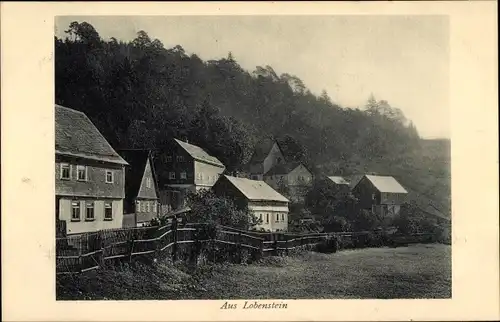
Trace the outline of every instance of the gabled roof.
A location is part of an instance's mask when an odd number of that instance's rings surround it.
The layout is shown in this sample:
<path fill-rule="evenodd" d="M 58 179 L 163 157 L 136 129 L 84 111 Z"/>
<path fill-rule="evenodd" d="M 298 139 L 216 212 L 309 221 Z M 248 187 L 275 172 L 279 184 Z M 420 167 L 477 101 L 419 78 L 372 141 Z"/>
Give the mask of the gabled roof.
<path fill-rule="evenodd" d="M 286 163 L 278 164 L 273 167 L 267 172 L 263 175 L 265 176 L 278 175 L 287 175 L 301 165 L 305 167 L 307 171 L 311 173 L 302 163 L 298 162 L 288 162 L 290 163 Z"/>
<path fill-rule="evenodd" d="M 249 200 L 257 201 L 258 200 L 278 201 L 285 202 L 289 202 L 289 200 L 283 196 L 271 187 L 266 183 L 262 181 L 252 180 L 244 178 L 240 178 L 224 175 L 224 177 Z"/>
<path fill-rule="evenodd" d="M 381 192 L 396 193 L 408 193 L 396 180 L 396 179 L 390 176 L 382 176 L 368 175 L 363 176 L 366 177 L 375 187 L 375 188 Z"/>
<path fill-rule="evenodd" d="M 104 137 L 84 113 L 65 107 L 55 104 L 55 150 L 56 154 L 78 157 L 119 164 L 126 165 L 127 163 L 111 146 Z"/>
<path fill-rule="evenodd" d="M 139 192 L 142 181 L 145 171 L 147 162 L 151 157 L 151 150 L 135 150 L 133 149 L 127 150 L 119 150 L 119 152 L 129 164 L 131 166 L 126 167 L 125 178 L 125 195 L 127 199 L 131 199 L 137 197 Z M 153 179 L 155 186 L 157 189 L 156 176 L 153 163 L 151 162 L 150 166 L 152 171 Z"/>
<path fill-rule="evenodd" d="M 277 141 L 270 138 L 265 138 L 256 144 L 255 149 L 254 147 L 254 152 L 249 163 L 250 164 L 259 163 L 263 161 L 269 154 L 275 142 L 283 155 L 284 157 L 284 154 L 282 150 Z"/>
<path fill-rule="evenodd" d="M 209 155 L 206 151 L 199 147 L 195 145 L 187 143 L 177 139 L 174 139 L 176 143 L 177 143 L 192 157 L 196 160 L 214 165 L 221 167 L 225 167 L 223 163 L 215 157 Z"/>
<path fill-rule="evenodd" d="M 331 181 L 336 184 L 343 185 L 349 185 L 349 182 L 342 177 L 338 176 L 327 176 L 327 178 Z"/>

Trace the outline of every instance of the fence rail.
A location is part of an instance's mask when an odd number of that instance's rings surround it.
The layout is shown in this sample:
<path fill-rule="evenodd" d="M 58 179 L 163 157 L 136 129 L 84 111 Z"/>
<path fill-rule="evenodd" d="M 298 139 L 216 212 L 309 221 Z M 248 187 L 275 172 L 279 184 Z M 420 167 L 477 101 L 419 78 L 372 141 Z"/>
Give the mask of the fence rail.
<path fill-rule="evenodd" d="M 299 247 L 317 244 L 329 240 L 335 240 L 339 238 L 356 239 L 371 232 L 350 232 L 306 234 L 257 232 L 241 230 L 225 226 L 219 226 L 211 230 L 204 224 L 188 224 L 181 226 L 175 223 L 164 226 L 106 230 L 61 238 L 56 238 L 56 274 L 68 274 L 79 273 L 95 269 L 104 266 L 106 262 L 124 259 L 130 261 L 143 256 L 151 256 L 157 258 L 161 255 L 175 261 L 182 255 L 189 257 L 199 253 L 204 244 L 219 245 L 223 247 L 234 247 L 228 252 L 236 254 L 237 260 L 241 261 L 243 249 L 247 251 L 257 258 L 274 254 L 286 253 Z M 410 237 L 409 241 L 403 238 L 395 239 L 395 243 L 402 244 L 428 240 L 427 234 L 417 234 Z"/>

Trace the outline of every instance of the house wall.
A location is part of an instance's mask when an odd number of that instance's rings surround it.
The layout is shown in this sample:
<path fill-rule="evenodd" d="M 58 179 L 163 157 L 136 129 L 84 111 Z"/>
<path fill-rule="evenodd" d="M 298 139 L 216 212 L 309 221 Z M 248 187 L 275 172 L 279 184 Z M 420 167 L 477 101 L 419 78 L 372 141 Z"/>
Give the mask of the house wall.
<path fill-rule="evenodd" d="M 123 200 L 121 199 L 84 198 L 60 197 L 58 201 L 59 207 L 59 219 L 66 221 L 66 229 L 67 234 L 72 234 L 90 232 L 106 229 L 114 229 L 122 227 L 123 215 Z M 85 203 L 88 201 L 94 201 L 94 220 L 88 222 L 85 218 L 86 211 L 85 208 Z M 80 221 L 72 221 L 72 201 L 78 201 L 80 205 Z M 112 201 L 112 212 L 113 216 L 112 220 L 104 220 L 104 201 Z"/>
<path fill-rule="evenodd" d="M 288 188 L 288 193 L 285 194 L 293 201 L 297 202 L 301 202 L 304 200 L 305 196 L 312 185 L 313 181 L 313 176 L 305 166 L 299 165 L 289 173 L 285 175 L 270 175 L 264 176 L 264 181 L 270 185 L 274 189 L 283 193 L 280 188 L 284 185 Z"/>
<path fill-rule="evenodd" d="M 175 185 L 194 185 L 194 159 L 183 149 L 176 143 L 174 144 L 169 144 L 167 148 L 156 152 L 154 156 L 154 163 L 155 169 L 158 179 L 160 189 L 163 189 L 168 186 Z M 181 179 L 181 173 L 186 172 L 186 179 Z M 171 179 L 169 175 L 171 172 L 175 173 L 175 178 Z M 178 157 L 182 157 L 182 160 L 178 160 Z"/>
<path fill-rule="evenodd" d="M 206 188 L 211 188 L 215 183 L 218 179 L 220 175 L 224 172 L 224 168 L 217 166 L 194 160 L 194 169 L 195 177 L 194 181 L 198 189 L 205 187 Z"/>
<path fill-rule="evenodd" d="M 381 204 L 394 205 L 399 205 L 403 203 L 406 197 L 406 194 L 398 193 L 381 193 Z"/>
<path fill-rule="evenodd" d="M 359 200 L 359 206 L 364 209 L 371 209 L 373 204 L 380 204 L 380 200 L 381 198 L 380 193 L 366 177 L 363 177 L 359 182 L 353 189 L 353 193 Z M 373 200 L 373 195 L 375 195 L 375 203 Z"/>
<path fill-rule="evenodd" d="M 258 218 L 262 218 L 262 223 L 254 227 L 259 230 L 264 229 L 267 231 L 288 231 L 288 208 L 287 203 L 281 203 L 278 205 L 268 205 L 264 203 L 255 201 L 248 202 L 248 209 Z"/>
<path fill-rule="evenodd" d="M 151 164 L 149 160 L 146 164 L 146 165 L 143 177 L 141 181 L 141 183 L 138 194 L 138 198 L 149 199 L 157 199 L 158 197 L 156 191 L 156 186 L 152 171 Z M 147 179 L 149 179 L 151 183 L 150 187 L 147 186 Z"/>
<path fill-rule="evenodd" d="M 93 197 L 108 198 L 114 198 L 121 199 L 125 197 L 125 190 L 124 186 L 125 180 L 125 174 L 124 167 L 120 165 L 103 163 L 77 158 L 68 158 L 64 156 L 60 156 L 56 155 L 55 170 L 55 191 L 56 195 Z M 87 181 L 77 181 L 77 165 L 82 165 L 87 166 Z M 69 163 L 71 166 L 71 179 L 61 179 L 61 163 Z M 114 183 L 105 183 L 106 175 L 106 170 L 112 170 L 114 174 Z"/>
<path fill-rule="evenodd" d="M 284 161 L 284 157 L 276 142 L 275 142 L 272 147 L 268 155 L 264 160 L 263 162 L 263 166 L 262 170 L 263 170 L 262 174 L 266 173 L 268 171 L 275 165 L 279 163 Z"/>

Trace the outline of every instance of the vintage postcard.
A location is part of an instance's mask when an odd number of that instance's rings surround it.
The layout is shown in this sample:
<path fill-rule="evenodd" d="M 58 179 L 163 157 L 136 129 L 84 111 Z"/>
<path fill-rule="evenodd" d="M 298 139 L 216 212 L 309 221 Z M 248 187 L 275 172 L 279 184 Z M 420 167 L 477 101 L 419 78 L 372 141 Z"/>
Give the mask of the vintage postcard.
<path fill-rule="evenodd" d="M 284 320 L 458 320 L 499 319 L 498 252 L 498 186 L 496 6 L 495 2 L 287 3 L 127 3 L 74 3 L 2 4 L 2 235 L 4 314 L 6 320 L 153 321 Z"/>

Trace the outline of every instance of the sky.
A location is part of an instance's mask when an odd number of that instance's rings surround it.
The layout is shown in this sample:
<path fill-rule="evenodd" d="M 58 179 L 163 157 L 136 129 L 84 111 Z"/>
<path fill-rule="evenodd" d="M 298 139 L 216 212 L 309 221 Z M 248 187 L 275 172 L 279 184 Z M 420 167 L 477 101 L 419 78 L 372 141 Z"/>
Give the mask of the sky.
<path fill-rule="evenodd" d="M 351 16 L 342 15 L 338 16 L 84 16 L 62 16 L 56 18 L 56 35 L 62 39 L 66 36 L 64 32 L 72 21 L 87 22 L 93 25 L 103 39 L 114 37 L 126 41 L 134 39 L 138 31 L 145 30 L 152 39 L 158 38 L 167 49 L 180 44 L 188 54 L 194 53 L 204 60 L 217 59 L 227 56 L 229 51 L 240 65 L 251 72 L 258 66 L 270 65 L 278 74 L 287 73 L 298 76 L 312 92 L 318 95 L 325 89 L 334 102 L 345 107 L 363 107 L 371 93 L 379 100 L 387 100 L 391 106 L 399 108 L 414 122 L 421 136 L 425 138 L 450 138 L 449 75 L 449 20 L 443 16 L 405 16 L 359 15 Z"/>

